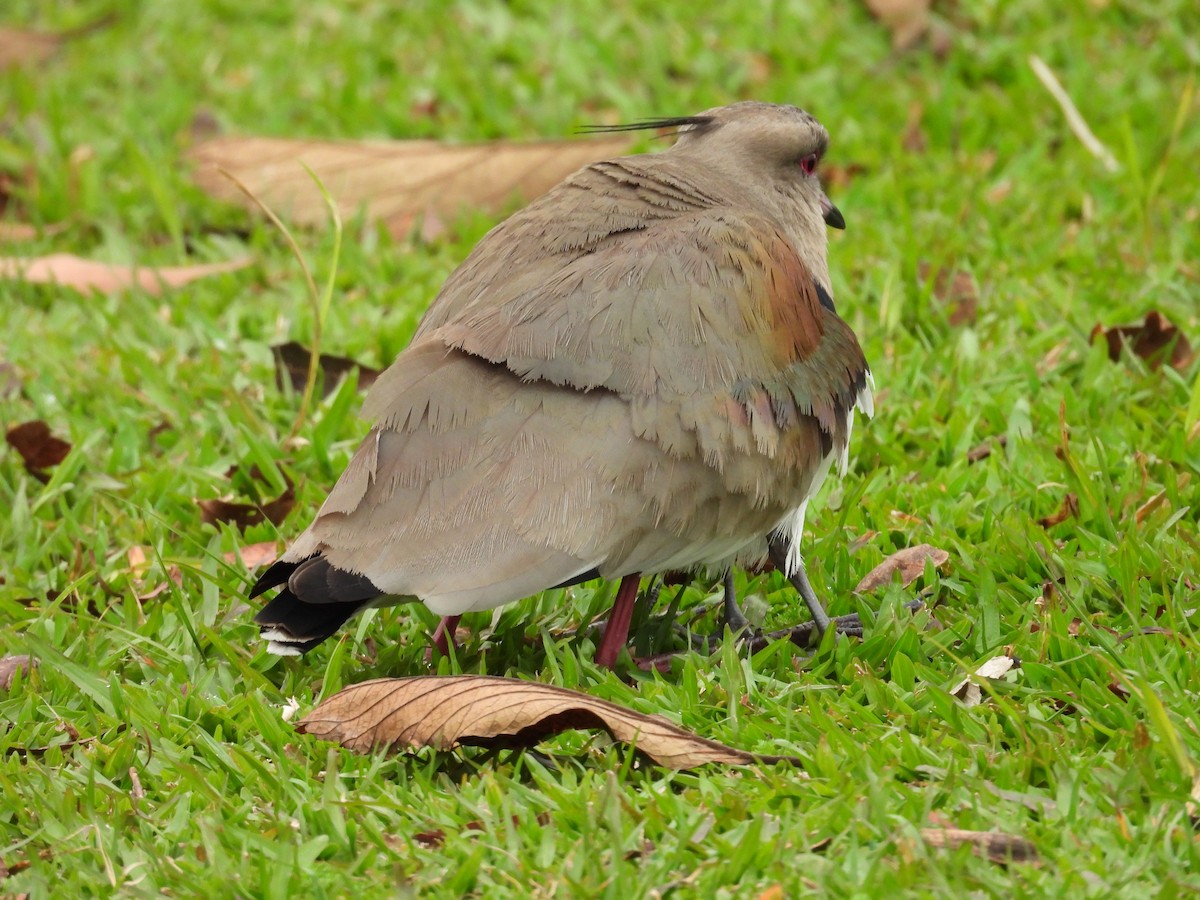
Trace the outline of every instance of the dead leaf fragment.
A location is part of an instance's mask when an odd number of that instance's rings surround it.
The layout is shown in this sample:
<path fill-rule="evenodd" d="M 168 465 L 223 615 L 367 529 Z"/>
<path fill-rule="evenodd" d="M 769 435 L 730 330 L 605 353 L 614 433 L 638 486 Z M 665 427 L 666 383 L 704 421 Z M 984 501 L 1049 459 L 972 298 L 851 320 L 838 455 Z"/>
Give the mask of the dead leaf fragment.
<path fill-rule="evenodd" d="M 582 693 L 539 683 L 489 676 L 459 675 L 377 679 L 348 687 L 320 704 L 298 724 L 299 732 L 334 741 L 356 752 L 365 753 L 384 748 L 403 751 L 424 748 L 447 750 L 460 746 L 527 747 L 552 734 L 579 728 L 602 728 L 616 740 L 632 744 L 658 764 L 673 769 L 686 769 L 709 763 L 740 765 L 785 761 L 799 764 L 794 758 L 756 755 L 699 737 L 662 718 L 640 713 Z"/>
<path fill-rule="evenodd" d="M 324 200 L 305 167 L 310 168 L 335 200 L 342 216 L 351 216 L 364 209 L 368 219 L 385 221 L 394 234 L 406 234 L 419 220 L 446 221 L 471 208 L 499 212 L 515 197 L 529 200 L 541 195 L 571 173 L 592 162 L 626 153 L 632 145 L 631 139 L 623 136 L 584 140 L 454 145 L 428 140 L 377 142 L 308 141 L 259 137 L 222 137 L 199 144 L 191 152 L 197 184 L 211 196 L 255 211 L 259 210 L 221 170 L 237 178 L 254 196 L 292 222 L 313 226 L 325 225 L 328 214 Z"/>
<path fill-rule="evenodd" d="M 1099 335 L 1107 342 L 1109 358 L 1114 362 L 1119 360 L 1123 347 L 1128 346 L 1136 356 L 1146 361 L 1150 368 L 1157 369 L 1165 362 L 1179 370 L 1186 368 L 1194 357 L 1194 352 L 1186 336 L 1160 312 L 1155 310 L 1148 313 L 1140 325 L 1106 327 L 1098 323 L 1092 330 L 1090 339 L 1093 343 Z"/>
<path fill-rule="evenodd" d="M 284 344 L 271 346 L 276 364 L 276 380 L 280 390 L 289 381 L 295 391 L 303 391 L 306 381 L 311 358 L 311 351 L 298 342 L 291 341 Z M 358 388 L 363 389 L 370 387 L 380 374 L 378 370 L 360 364 L 349 358 L 321 353 L 318 359 L 319 369 L 323 376 L 321 383 L 323 396 L 327 396 L 333 391 L 344 376 L 355 369 L 358 373 Z"/>
<path fill-rule="evenodd" d="M 36 65 L 50 58 L 59 47 L 61 40 L 59 35 L 29 30 L 2 28 L 0 32 L 0 70 L 14 68 L 24 65 Z"/>
<path fill-rule="evenodd" d="M 276 499 L 264 504 L 246 504 L 217 499 L 198 500 L 197 504 L 201 511 L 202 521 L 209 524 L 224 522 L 234 524 L 240 531 L 266 520 L 276 525 L 282 524 L 293 507 L 295 501 L 294 488 L 289 484 L 285 491 Z"/>
<path fill-rule="evenodd" d="M 1060 524 L 1070 518 L 1076 518 L 1079 514 L 1079 505 L 1077 495 L 1068 492 L 1064 497 L 1059 510 L 1051 515 L 1043 517 L 1038 520 L 1041 527 L 1048 528 Z"/>
<path fill-rule="evenodd" d="M 979 666 L 976 672 L 964 679 L 949 692 L 958 698 L 968 707 L 978 706 L 982 701 L 982 692 L 976 680 L 981 678 L 994 679 L 1002 677 L 1018 663 L 1014 658 L 1002 655 L 990 659 Z"/>
<path fill-rule="evenodd" d="M 994 447 L 1003 448 L 1007 446 L 1007 435 L 999 435 L 995 437 L 983 442 L 969 450 L 967 454 L 967 459 L 969 463 L 975 463 L 988 458 L 992 453 Z"/>
<path fill-rule="evenodd" d="M 49 427 L 43 420 L 33 420 L 10 428 L 6 434 L 7 443 L 15 449 L 22 458 L 27 470 L 35 475 L 59 464 L 66 458 L 72 448 L 70 443 L 52 435 Z"/>
<path fill-rule="evenodd" d="M 857 593 L 867 593 L 891 583 L 896 572 L 900 573 L 902 586 L 908 586 L 924 573 L 926 560 L 932 560 L 935 567 L 939 568 L 946 564 L 950 558 L 948 552 L 928 544 L 922 544 L 897 551 L 878 565 L 865 576 L 853 590 Z"/>
<path fill-rule="evenodd" d="M 931 0 L 866 0 L 866 5 L 871 14 L 885 26 L 891 35 L 893 49 L 900 51 L 913 47 L 924 35 L 928 29 Z"/>
<path fill-rule="evenodd" d="M 422 846 L 434 849 L 439 848 L 444 844 L 446 835 L 443 829 L 431 829 L 430 830 L 414 833 L 413 836 L 414 841 Z"/>
<path fill-rule="evenodd" d="M 0 278 L 42 284 L 54 284 L 84 292 L 112 293 L 136 287 L 151 295 L 158 295 L 166 288 L 177 288 L 204 277 L 232 272 L 247 267 L 252 260 L 248 257 L 224 262 L 173 267 L 152 267 L 122 266 L 89 260 L 71 254 L 61 253 L 40 257 L 0 257 Z"/>
<path fill-rule="evenodd" d="M 7 691 L 11 688 L 13 681 L 19 671 L 23 678 L 27 677 L 30 670 L 38 666 L 38 660 L 30 655 L 14 655 L 0 658 L 0 689 Z"/>
<path fill-rule="evenodd" d="M 934 275 L 931 265 L 921 261 L 918 265 L 918 277 L 922 283 L 929 283 L 932 274 L 932 295 L 950 307 L 948 319 L 951 326 L 968 325 L 976 322 L 979 297 L 975 280 L 968 271 L 946 268 L 938 269 Z"/>
<path fill-rule="evenodd" d="M 266 563 L 275 561 L 279 553 L 277 545 L 274 541 L 267 541 L 239 547 L 237 550 L 223 554 L 223 559 L 231 564 L 240 561 L 243 566 L 248 569 L 254 569 Z"/>
<path fill-rule="evenodd" d="M 988 831 L 974 831 L 951 828 L 921 828 L 921 837 L 932 846 L 954 849 L 965 844 L 970 846 L 977 852 L 993 862 L 1000 863 L 1020 862 L 1037 863 L 1040 859 L 1034 843 L 1026 839 L 1000 832 Z"/>

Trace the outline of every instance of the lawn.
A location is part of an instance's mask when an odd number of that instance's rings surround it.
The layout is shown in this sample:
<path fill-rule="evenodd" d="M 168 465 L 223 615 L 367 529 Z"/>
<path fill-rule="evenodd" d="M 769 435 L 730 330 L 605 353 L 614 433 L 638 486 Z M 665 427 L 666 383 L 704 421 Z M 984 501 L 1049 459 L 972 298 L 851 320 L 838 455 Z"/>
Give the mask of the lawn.
<path fill-rule="evenodd" d="M 251 266 L 169 291 L 91 293 L 0 279 L 0 425 L 42 420 L 73 449 L 37 478 L 10 447 L 0 448 L 0 656 L 31 655 L 39 666 L 0 688 L 0 893 L 46 896 L 758 896 L 910 894 L 1177 896 L 1200 888 L 1200 651 L 1200 357 L 1164 365 L 1126 350 L 1114 361 L 1093 327 L 1136 324 L 1157 311 L 1200 347 L 1200 13 L 1193 2 L 934 3 L 931 33 L 903 52 L 862 4 L 625 2 L 527 3 L 7 0 L 0 27 L 82 32 L 46 60 L 0 72 L 0 224 L 35 224 L 37 234 L 0 243 L 0 257 L 69 253 L 120 264 L 175 266 L 252 257 Z M 665 674 L 597 669 L 590 621 L 604 617 L 616 585 L 592 583 L 466 618 L 473 632 L 452 660 L 424 661 L 433 614 L 405 607 L 369 614 L 302 660 L 265 655 L 244 593 L 255 576 L 239 549 L 289 539 L 305 526 L 366 430 L 350 379 L 297 422 L 300 394 L 277 384 L 272 344 L 312 341 L 315 322 L 301 266 L 272 223 L 207 197 L 192 183 L 186 156 L 200 123 L 230 135 L 363 139 L 521 140 L 571 137 L 582 125 L 693 113 L 742 98 L 792 103 L 812 111 L 832 133 L 829 190 L 849 225 L 830 239 L 837 308 L 859 335 L 878 382 L 877 416 L 854 431 L 851 471 L 810 507 L 805 549 L 810 576 L 835 615 L 858 611 L 869 621 L 865 640 L 828 640 L 811 655 L 782 642 L 746 658 L 728 638 L 715 655 L 683 654 Z M 580 689 L 748 751 L 800 757 L 804 764 L 666 771 L 594 733 L 572 732 L 527 752 L 466 750 L 362 757 L 294 731 L 296 718 L 342 687 L 371 678 L 436 672 L 504 674 Z M 475 211 L 450 224 L 444 237 L 396 236 L 360 216 L 346 220 L 338 256 L 332 226 L 294 231 L 318 282 L 335 279 L 320 349 L 382 368 L 402 349 L 441 283 L 497 218 Z M 855 595 L 859 578 L 895 551 L 926 542 L 950 554 L 910 583 Z M 206 523 L 200 500 L 269 501 L 291 481 L 297 502 L 281 525 Z M 738 586 L 774 629 L 804 618 L 802 605 L 778 575 L 737 575 Z M 937 847 L 941 828 L 997 832 L 1032 843 L 1036 861 L 995 861 L 969 847 Z M 969 707 L 950 692 L 968 672 L 998 654 L 1021 662 Z M 720 586 L 697 577 L 681 594 L 682 615 L 703 632 L 715 629 Z M 1114 164 L 1088 149 L 1029 61 L 1042 58 Z M 661 623 L 642 619 L 636 641 L 650 649 Z M 942 628 L 902 607 L 919 594 Z"/>

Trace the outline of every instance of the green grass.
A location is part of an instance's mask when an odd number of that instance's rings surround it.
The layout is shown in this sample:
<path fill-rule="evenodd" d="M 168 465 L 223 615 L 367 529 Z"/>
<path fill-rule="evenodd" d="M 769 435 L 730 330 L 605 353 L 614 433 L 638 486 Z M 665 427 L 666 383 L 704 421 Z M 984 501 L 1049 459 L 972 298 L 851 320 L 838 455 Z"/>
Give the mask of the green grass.
<path fill-rule="evenodd" d="M 1200 123 L 1192 92 L 1200 59 L 1200 16 L 1192 2 L 936 4 L 955 41 L 943 60 L 922 49 L 898 57 L 860 4 L 730 4 L 703 16 L 681 2 L 488 3 L 7 2 L 0 25 L 61 30 L 116 16 L 38 69 L 0 73 L 0 169 L 15 183 L 4 216 L 66 229 L 3 254 L 74 252 L 101 259 L 168 265 L 254 254 L 256 266 L 154 299 L 136 292 L 106 297 L 0 281 L 0 358 L 15 367 L 21 390 L 0 397 L 3 425 L 42 417 L 75 448 L 44 485 L 0 452 L 0 655 L 33 653 L 41 667 L 0 696 L 0 861 L 13 870 L 0 891 L 35 895 L 450 896 L 754 896 L 778 883 L 788 893 L 1175 896 L 1200 888 L 1200 841 L 1186 805 L 1200 763 L 1199 366 L 1156 371 L 1088 344 L 1092 325 L 1130 322 L 1157 308 L 1200 343 Z M 593 638 L 577 626 L 604 615 L 613 587 L 589 585 L 469 618 L 478 635 L 438 668 L 545 679 L 673 718 L 697 732 L 749 750 L 801 756 L 806 766 L 666 773 L 593 736 L 569 735 L 529 753 L 357 757 L 295 733 L 281 713 L 368 677 L 420 673 L 432 614 L 406 609 L 379 612 L 300 662 L 261 654 L 243 592 L 252 575 L 223 557 L 241 545 L 293 536 L 304 526 L 365 430 L 350 385 L 316 409 L 296 440 L 284 443 L 300 399 L 275 387 L 270 344 L 310 337 L 313 317 L 300 270 L 277 231 L 198 194 L 183 163 L 192 117 L 206 110 L 230 133 L 341 137 L 525 138 L 566 136 L 587 122 L 689 113 L 747 96 L 810 108 L 833 133 L 831 162 L 865 169 L 834 194 L 850 225 L 830 246 L 837 304 L 862 339 L 880 387 L 877 419 L 855 431 L 853 472 L 809 513 L 808 570 L 835 613 L 881 610 L 865 641 L 827 644 L 811 659 L 778 645 L 751 658 L 686 656 L 670 674 L 625 681 L 592 665 Z M 402 348 L 440 283 L 491 223 L 479 217 L 460 224 L 457 239 L 429 247 L 349 221 L 323 349 L 383 366 Z M 195 500 L 234 492 L 227 470 L 261 464 L 295 480 L 298 503 L 285 524 L 237 531 L 203 524 Z M 1038 845 L 1043 865 L 1002 865 L 927 844 L 919 829 L 945 824 L 1022 835 Z M 891 551 L 925 541 L 949 550 L 952 562 L 906 589 L 854 598 L 855 582 Z M 1032 52 L 1046 60 L 1122 167 L 1112 175 L 1085 151 L 1026 62 Z M 917 275 L 920 264 L 971 273 L 980 289 L 977 322 L 952 326 L 949 309 Z M 1009 647 L 1024 665 L 970 710 L 947 694 L 965 670 Z M 767 599 L 771 626 L 799 618 L 797 601 L 775 576 L 738 585 Z M 328 273 L 332 233 L 298 235 L 319 283 Z M 939 632 L 898 609 L 916 590 L 938 605 Z M 904 149 L 912 105 L 920 104 L 925 151 Z M 1043 528 L 1069 492 L 1079 497 L 1079 517 Z M 967 450 L 1004 434 L 1007 447 L 972 465 Z M 180 584 L 139 602 L 176 567 Z M 132 546 L 147 547 L 145 568 L 130 567 Z M 1164 500 L 1138 522 L 1136 510 L 1160 492 Z M 441 847 L 414 837 L 440 828 Z M 705 602 L 698 582 L 683 605 Z"/>

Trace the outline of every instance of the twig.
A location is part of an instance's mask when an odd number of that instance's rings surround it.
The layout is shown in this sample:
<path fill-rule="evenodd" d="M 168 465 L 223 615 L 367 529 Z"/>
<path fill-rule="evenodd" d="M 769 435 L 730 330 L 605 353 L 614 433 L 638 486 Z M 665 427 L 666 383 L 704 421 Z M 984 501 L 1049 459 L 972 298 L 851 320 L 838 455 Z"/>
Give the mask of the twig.
<path fill-rule="evenodd" d="M 1072 131 L 1090 153 L 1100 161 L 1108 172 L 1117 172 L 1121 167 L 1114 156 L 1094 134 L 1053 72 L 1043 60 L 1035 54 L 1029 57 L 1029 63 L 1035 75 L 1058 103 Z"/>

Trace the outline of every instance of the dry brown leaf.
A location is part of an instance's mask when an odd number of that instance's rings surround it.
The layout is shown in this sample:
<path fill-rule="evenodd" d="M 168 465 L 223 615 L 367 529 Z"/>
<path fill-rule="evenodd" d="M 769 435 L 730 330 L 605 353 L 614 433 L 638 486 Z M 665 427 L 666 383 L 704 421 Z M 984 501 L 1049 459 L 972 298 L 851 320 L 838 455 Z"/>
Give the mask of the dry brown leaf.
<path fill-rule="evenodd" d="M 987 832 L 938 827 L 921 829 L 921 837 L 932 846 L 953 849 L 966 844 L 993 862 L 1001 863 L 1018 862 L 1036 863 L 1040 860 L 1035 845 L 1029 840 L 1000 832 Z"/>
<path fill-rule="evenodd" d="M 646 715 L 576 691 L 538 683 L 490 676 L 461 675 L 379 679 L 350 686 L 323 702 L 299 723 L 298 730 L 363 753 L 385 748 L 399 750 L 427 748 L 446 750 L 462 745 L 513 747 L 530 747 L 548 735 L 580 728 L 602 728 L 616 740 L 634 744 L 638 750 L 662 766 L 679 770 L 709 763 L 744 765 L 785 761 L 800 764 L 794 758 L 755 755 L 699 737 L 658 716 Z"/>
<path fill-rule="evenodd" d="M 1002 677 L 1017 664 L 1015 659 L 1006 655 L 1001 655 L 990 659 L 979 666 L 976 672 L 964 679 L 949 692 L 958 698 L 968 707 L 978 706 L 982 701 L 982 691 L 975 679 L 982 678 L 996 679 Z"/>
<path fill-rule="evenodd" d="M 47 226 L 38 226 L 23 222 L 0 221 L 0 242 L 21 242 L 32 241 L 44 236 L 50 236 L 64 231 L 66 227 L 65 223 Z"/>
<path fill-rule="evenodd" d="M 931 0 L 865 0 L 868 9 L 891 33 L 893 50 L 905 50 L 911 48 L 922 38 L 928 29 Z"/>
<path fill-rule="evenodd" d="M 62 462 L 73 448 L 70 443 L 52 435 L 49 427 L 44 421 L 34 420 L 17 425 L 9 429 L 6 434 L 7 443 L 15 449 L 22 458 L 26 468 L 30 473 L 37 474 Z"/>
<path fill-rule="evenodd" d="M 425 847 L 435 849 L 439 848 L 444 844 L 446 835 L 443 829 L 431 829 L 430 830 L 414 833 L 413 838 L 415 842 Z"/>
<path fill-rule="evenodd" d="M 954 326 L 976 323 L 979 296 L 975 281 L 969 272 L 941 267 L 933 276 L 932 295 L 950 307 L 949 323 Z M 918 263 L 918 277 L 924 283 L 929 283 L 933 268 L 925 261 Z"/>
<path fill-rule="evenodd" d="M 312 352 L 298 342 L 292 341 L 284 344 L 271 346 L 276 364 L 276 381 L 281 391 L 285 382 L 290 382 L 294 390 L 302 391 L 305 385 Z M 370 387 L 380 374 L 378 370 L 360 364 L 349 358 L 321 353 L 317 364 L 323 376 L 321 383 L 323 396 L 328 396 L 336 387 L 344 375 L 353 370 L 358 370 L 358 388 L 363 389 Z"/>
<path fill-rule="evenodd" d="M 1150 311 L 1140 325 L 1118 326 L 1107 328 L 1098 323 L 1092 330 L 1090 338 L 1093 343 L 1101 335 L 1107 343 L 1109 356 L 1112 361 L 1119 360 L 1123 347 L 1128 345 L 1134 354 L 1147 362 L 1152 369 L 1157 369 L 1165 362 L 1180 370 L 1186 368 L 1194 358 L 1194 352 L 1186 336 L 1159 311 Z"/>
<path fill-rule="evenodd" d="M 254 569 L 268 562 L 274 561 L 278 555 L 278 547 L 274 541 L 267 541 L 239 547 L 237 550 L 223 554 L 224 560 L 232 564 L 240 560 L 241 564 L 248 569 Z"/>
<path fill-rule="evenodd" d="M 295 500 L 293 487 L 289 484 L 284 492 L 276 499 L 264 504 L 254 504 L 238 503 L 217 499 L 198 500 L 197 504 L 201 511 L 202 521 L 209 524 L 224 522 L 233 523 L 240 531 L 266 520 L 276 525 L 281 524 L 293 508 Z"/>
<path fill-rule="evenodd" d="M 1060 524 L 1070 518 L 1078 517 L 1079 511 L 1078 497 L 1072 493 L 1067 493 L 1064 497 L 1059 510 L 1054 514 L 1040 518 L 1039 523 L 1042 527 L 1047 528 Z"/>
<path fill-rule="evenodd" d="M 158 584 L 157 586 L 143 593 L 137 593 L 137 599 L 141 601 L 152 599 L 157 597 L 163 593 L 173 584 L 177 587 L 182 585 L 182 573 L 180 567 L 175 564 L 170 564 L 167 570 L 167 580 Z"/>
<path fill-rule="evenodd" d="M 250 265 L 251 259 L 245 258 L 217 263 L 158 268 L 114 265 L 85 259 L 71 254 L 52 254 L 44 257 L 0 257 L 0 279 L 20 280 L 30 283 L 55 284 L 84 292 L 112 293 L 136 286 L 150 295 L 159 295 L 165 287 L 177 288 L 204 277 L 236 271 Z"/>
<path fill-rule="evenodd" d="M 1185 809 L 1192 820 L 1194 825 L 1200 825 L 1200 769 L 1194 773 L 1192 787 L 1190 793 L 1190 799 L 1186 802 Z"/>
<path fill-rule="evenodd" d="M 28 30 L 0 28 L 0 70 L 41 63 L 51 57 L 60 45 L 62 38 L 58 35 Z"/>
<path fill-rule="evenodd" d="M 950 558 L 948 552 L 928 544 L 920 544 L 894 553 L 869 572 L 854 589 L 856 593 L 868 593 L 890 583 L 895 573 L 900 572 L 902 586 L 907 586 L 923 574 L 927 560 L 932 560 L 935 567 L 939 568 L 946 564 Z"/>
<path fill-rule="evenodd" d="M 394 234 L 405 234 L 421 219 L 450 220 L 468 208 L 499 212 L 514 196 L 528 200 L 538 196 L 584 165 L 626 153 L 633 141 L 623 136 L 588 140 L 453 145 L 434 141 L 348 142 L 310 141 L 257 137 L 222 137 L 197 145 L 191 152 L 197 183 L 212 196 L 257 211 L 257 207 L 221 170 L 229 172 L 263 203 L 291 221 L 305 225 L 323 225 L 329 216 L 324 200 L 305 167 L 318 177 L 345 217 L 364 209 L 369 219 L 385 221 Z"/>
<path fill-rule="evenodd" d="M 7 691 L 11 688 L 13 681 L 19 671 L 23 678 L 27 678 L 30 670 L 38 666 L 38 660 L 30 655 L 14 655 L 0 658 L 0 689 Z"/>
<path fill-rule="evenodd" d="M 967 461 L 972 464 L 981 461 L 990 457 L 994 447 L 1004 448 L 1007 444 L 1007 435 L 1001 435 L 980 443 L 967 452 Z"/>

